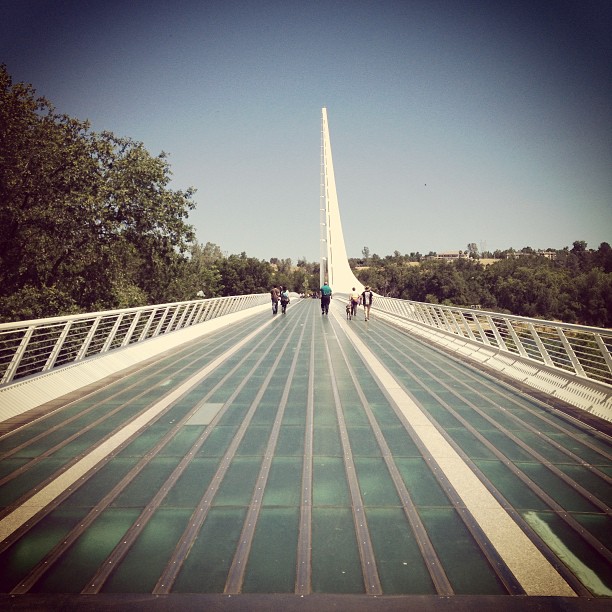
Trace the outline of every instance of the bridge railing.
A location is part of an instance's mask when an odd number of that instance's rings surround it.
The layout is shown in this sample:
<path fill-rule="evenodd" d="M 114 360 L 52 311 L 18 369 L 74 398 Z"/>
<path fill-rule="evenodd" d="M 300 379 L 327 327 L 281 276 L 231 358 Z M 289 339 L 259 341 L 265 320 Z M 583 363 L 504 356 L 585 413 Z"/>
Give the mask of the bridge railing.
<path fill-rule="evenodd" d="M 582 378 L 612 385 L 612 330 L 534 319 L 479 310 L 433 304 L 376 296 L 375 308 L 404 319 L 449 333 L 500 351 L 568 372 Z"/>
<path fill-rule="evenodd" d="M 46 372 L 58 367 L 85 360 L 90 357 L 150 339 L 201 323 L 205 321 L 270 302 L 269 293 L 260 294 L 212 298 L 150 306 L 26 321 L 14 323 L 0 324 L 0 387 L 5 386 L 19 379 Z"/>

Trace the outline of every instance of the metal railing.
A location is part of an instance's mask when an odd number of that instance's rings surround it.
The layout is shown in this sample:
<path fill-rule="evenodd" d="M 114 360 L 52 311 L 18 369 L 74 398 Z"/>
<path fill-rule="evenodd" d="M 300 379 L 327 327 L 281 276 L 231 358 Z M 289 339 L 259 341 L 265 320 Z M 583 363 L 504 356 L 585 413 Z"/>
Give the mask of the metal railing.
<path fill-rule="evenodd" d="M 372 308 L 479 343 L 486 346 L 573 374 L 579 377 L 601 383 L 612 384 L 612 330 L 535 319 L 484 311 L 377 296 Z"/>
<path fill-rule="evenodd" d="M 222 297 L 118 310 L 25 321 L 16 323 L 0 324 L 0 387 L 5 386 L 19 379 L 47 372 L 58 367 L 82 361 L 88 358 L 198 324 L 225 315 L 268 303 L 270 299 L 269 293 L 263 294 Z"/>

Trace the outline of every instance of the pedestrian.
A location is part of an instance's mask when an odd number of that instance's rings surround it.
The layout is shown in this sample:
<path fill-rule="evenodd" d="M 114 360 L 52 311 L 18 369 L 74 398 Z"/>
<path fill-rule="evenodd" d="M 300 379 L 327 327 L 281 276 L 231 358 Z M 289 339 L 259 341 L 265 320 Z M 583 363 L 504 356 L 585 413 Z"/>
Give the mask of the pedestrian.
<path fill-rule="evenodd" d="M 276 315 L 278 311 L 278 304 L 280 297 L 280 292 L 276 284 L 274 286 L 270 293 L 271 293 L 272 311 L 273 315 Z"/>
<path fill-rule="evenodd" d="M 359 303 L 359 295 L 356 291 L 355 287 L 353 287 L 352 292 L 350 296 L 351 312 L 351 318 L 356 316 L 357 314 L 357 310 Z"/>
<path fill-rule="evenodd" d="M 361 296 L 362 300 L 362 303 L 364 307 L 365 321 L 368 321 L 370 316 L 370 311 L 373 299 L 373 293 L 368 285 L 366 286 L 364 291 Z"/>
<path fill-rule="evenodd" d="M 321 288 L 321 307 L 322 315 L 328 315 L 330 301 L 332 297 L 332 290 L 326 281 Z"/>
<path fill-rule="evenodd" d="M 280 299 L 282 314 L 286 314 L 286 308 L 290 301 L 289 294 L 287 288 L 281 286 L 280 290 Z"/>

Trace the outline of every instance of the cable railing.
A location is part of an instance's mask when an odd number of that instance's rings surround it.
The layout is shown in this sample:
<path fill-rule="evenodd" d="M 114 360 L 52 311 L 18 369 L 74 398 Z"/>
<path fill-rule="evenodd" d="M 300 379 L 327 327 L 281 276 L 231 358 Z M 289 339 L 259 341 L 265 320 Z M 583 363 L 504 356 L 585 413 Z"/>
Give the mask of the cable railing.
<path fill-rule="evenodd" d="M 250 295 L 221 297 L 109 311 L 82 314 L 12 323 L 0 324 L 0 388 L 23 378 L 43 373 L 99 355 L 208 321 L 229 314 L 268 303 L 270 299 L 269 293 Z"/>
<path fill-rule="evenodd" d="M 393 315 L 452 334 L 497 350 L 573 374 L 579 377 L 601 383 L 612 384 L 612 330 L 535 319 L 478 310 L 433 304 L 376 296 L 374 308 Z"/>

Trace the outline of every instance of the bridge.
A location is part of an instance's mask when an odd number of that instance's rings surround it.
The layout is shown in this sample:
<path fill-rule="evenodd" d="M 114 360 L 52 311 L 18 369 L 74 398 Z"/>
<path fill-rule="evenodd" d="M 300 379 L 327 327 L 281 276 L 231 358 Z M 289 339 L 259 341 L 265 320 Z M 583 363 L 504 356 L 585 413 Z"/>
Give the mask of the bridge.
<path fill-rule="evenodd" d="M 0 601 L 5 609 L 85 609 L 362 610 L 609 609 L 612 586 L 612 444 L 612 333 L 608 330 L 375 296 L 370 320 L 345 318 L 346 293 L 358 283 L 348 266 L 337 201 L 326 110 L 322 110 L 321 275 L 335 291 L 329 315 L 322 317 L 318 301 L 294 296 L 286 314 L 271 315 L 269 294 L 216 298 L 0 325 Z"/>

